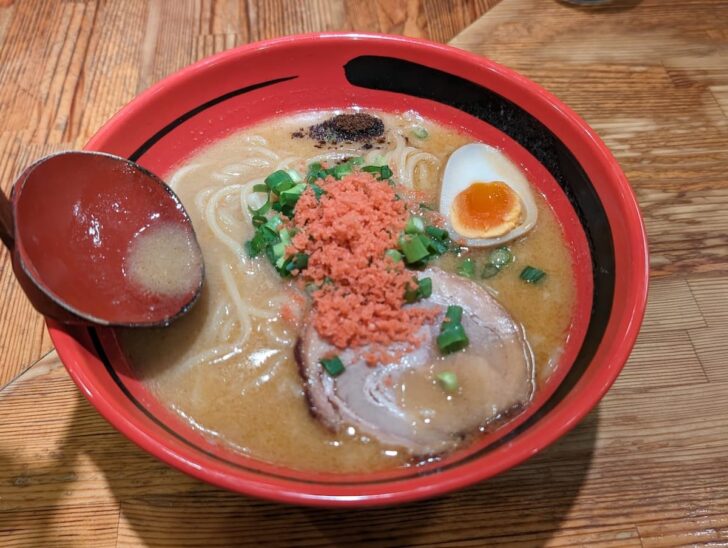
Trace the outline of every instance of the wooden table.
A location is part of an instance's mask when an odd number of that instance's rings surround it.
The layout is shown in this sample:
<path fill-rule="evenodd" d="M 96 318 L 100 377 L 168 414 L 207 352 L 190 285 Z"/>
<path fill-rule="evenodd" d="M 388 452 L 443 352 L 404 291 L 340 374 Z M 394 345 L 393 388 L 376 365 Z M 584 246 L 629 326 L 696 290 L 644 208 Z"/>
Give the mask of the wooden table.
<path fill-rule="evenodd" d="M 650 238 L 653 279 L 645 324 L 627 368 L 602 403 L 571 434 L 525 464 L 490 481 L 435 500 L 395 508 L 360 511 L 322 511 L 266 503 L 215 489 L 165 467 L 115 432 L 78 393 L 53 352 L 41 318 L 32 311 L 13 279 L 6 252 L 0 252 L 0 493 L 0 546 L 19 546 L 298 544 L 342 544 L 479 546 L 498 543 L 530 545 L 597 544 L 649 546 L 702 543 L 728 546 L 728 3 L 724 0 L 626 0 L 601 8 L 576 8 L 550 0 L 380 0 L 376 1 L 174 0 L 120 1 L 0 0 L 0 179 L 5 190 L 22 167 L 43 154 L 60 149 L 80 147 L 107 118 L 145 87 L 192 61 L 241 43 L 296 32 L 326 30 L 370 30 L 428 37 L 480 53 L 519 70 L 563 98 L 600 133 L 621 162 L 641 201 Z"/>

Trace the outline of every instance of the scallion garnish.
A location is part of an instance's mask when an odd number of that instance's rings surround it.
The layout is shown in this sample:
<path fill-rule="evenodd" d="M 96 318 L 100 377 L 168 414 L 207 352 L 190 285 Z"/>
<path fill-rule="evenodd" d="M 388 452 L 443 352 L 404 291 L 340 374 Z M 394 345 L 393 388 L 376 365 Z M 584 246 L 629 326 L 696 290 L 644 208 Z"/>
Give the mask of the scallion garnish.
<path fill-rule="evenodd" d="M 509 248 L 504 246 L 491 251 L 488 257 L 488 261 L 485 266 L 481 274 L 481 278 L 491 278 L 498 274 L 500 270 L 509 264 L 513 259 L 513 255 Z"/>
<path fill-rule="evenodd" d="M 508 247 L 500 247 L 490 252 L 488 259 L 488 262 L 500 268 L 508 264 L 512 261 L 513 257 L 512 253 Z"/>
<path fill-rule="evenodd" d="M 432 226 L 427 226 L 425 230 L 426 234 L 435 239 L 442 242 L 446 241 L 449 237 L 448 231 L 444 229 L 438 227 Z"/>
<path fill-rule="evenodd" d="M 385 252 L 385 256 L 390 258 L 395 263 L 403 260 L 403 256 L 398 250 L 394 249 L 390 249 L 386 251 Z"/>
<path fill-rule="evenodd" d="M 389 166 L 385 164 L 386 165 L 368 165 L 361 168 L 362 171 L 378 175 L 379 179 L 386 180 L 392 177 L 393 173 Z"/>
<path fill-rule="evenodd" d="M 422 140 L 427 138 L 429 134 L 425 127 L 420 126 L 416 126 L 412 128 L 412 134 L 417 138 Z"/>
<path fill-rule="evenodd" d="M 326 193 L 324 189 L 319 186 L 315 183 L 311 182 L 309 185 L 313 191 L 315 196 L 317 200 L 320 200 L 321 196 Z"/>
<path fill-rule="evenodd" d="M 432 282 L 431 278 L 422 278 L 418 280 L 419 290 L 422 299 L 429 298 L 432 294 Z"/>
<path fill-rule="evenodd" d="M 399 242 L 400 248 L 405 257 L 406 263 L 411 264 L 425 260 L 429 255 L 425 240 L 422 239 L 422 235 L 405 235 L 401 237 Z"/>
<path fill-rule="evenodd" d="M 264 224 L 257 229 L 252 239 L 246 242 L 246 250 L 249 256 L 252 258 L 256 257 L 265 251 L 270 246 L 280 240 L 277 232 Z"/>
<path fill-rule="evenodd" d="M 295 206 L 295 204 L 300 197 L 303 192 L 306 188 L 306 184 L 302 183 L 298 183 L 292 187 L 281 192 L 279 196 L 280 203 L 284 206 Z"/>
<path fill-rule="evenodd" d="M 410 304 L 426 298 L 430 297 L 432 293 L 432 282 L 431 278 L 422 278 L 415 281 L 416 287 L 413 288 L 410 286 L 406 289 L 404 297 L 406 303 Z"/>
<path fill-rule="evenodd" d="M 406 224 L 405 229 L 405 233 L 410 234 L 419 234 L 424 233 L 425 229 L 425 225 L 422 218 L 417 216 L 410 216 Z"/>
<path fill-rule="evenodd" d="M 267 217 L 263 215 L 253 215 L 252 218 L 252 222 L 253 226 L 257 228 L 261 226 L 267 222 Z"/>
<path fill-rule="evenodd" d="M 496 275 L 500 272 L 500 268 L 492 263 L 486 263 L 480 276 L 485 279 L 490 278 Z"/>
<path fill-rule="evenodd" d="M 308 254 L 299 252 L 292 255 L 284 261 L 281 267 L 281 274 L 285 275 L 290 274 L 294 271 L 300 271 L 304 269 L 308 266 Z"/>
<path fill-rule="evenodd" d="M 344 372 L 345 368 L 342 361 L 338 356 L 336 356 L 329 358 L 324 358 L 320 360 L 320 363 L 325 370 L 330 376 L 335 377 L 339 375 Z"/>
<path fill-rule="evenodd" d="M 268 195 L 264 204 L 257 209 L 252 207 L 248 206 L 248 209 L 253 216 L 263 216 L 270 210 L 271 206 L 270 196 Z"/>
<path fill-rule="evenodd" d="M 444 354 L 451 353 L 463 349 L 469 344 L 469 340 L 462 325 L 462 316 L 463 310 L 461 306 L 455 305 L 449 305 L 445 317 L 440 328 L 440 333 L 437 338 L 437 344 L 440 351 Z"/>
<path fill-rule="evenodd" d="M 265 183 L 269 190 L 278 196 L 283 191 L 293 187 L 295 184 L 289 173 L 284 170 L 277 170 L 265 178 Z"/>
<path fill-rule="evenodd" d="M 546 275 L 544 271 L 532 266 L 526 266 L 521 272 L 519 276 L 521 280 L 525 281 L 526 283 L 535 284 L 541 281 Z"/>
<path fill-rule="evenodd" d="M 272 255 L 274 259 L 275 265 L 278 269 L 282 268 L 285 260 L 285 254 L 286 244 L 280 241 L 271 246 Z"/>
<path fill-rule="evenodd" d="M 342 178 L 346 175 L 352 172 L 353 168 L 351 164 L 345 162 L 334 166 L 332 174 L 337 180 Z"/>
<path fill-rule="evenodd" d="M 330 168 L 324 168 L 319 162 L 315 162 L 309 165 L 309 169 L 305 179 L 308 184 L 315 183 L 317 180 L 324 179 L 328 176 L 333 176 L 337 181 L 353 171 L 354 167 L 363 163 L 364 159 L 361 157 L 353 157 Z M 382 171 L 378 166 L 376 170 L 378 173 Z M 366 170 L 366 168 L 361 169 Z"/>
<path fill-rule="evenodd" d="M 437 374 L 436 377 L 438 383 L 444 391 L 450 393 L 456 393 L 459 387 L 457 375 L 451 371 L 444 371 Z"/>
<path fill-rule="evenodd" d="M 295 183 L 299 183 L 303 182 L 303 178 L 301 176 L 297 171 L 292 169 L 285 170 L 289 175 L 293 181 Z"/>
<path fill-rule="evenodd" d="M 475 274 L 475 263 L 471 258 L 467 258 L 458 266 L 458 274 L 464 277 L 473 278 Z"/>

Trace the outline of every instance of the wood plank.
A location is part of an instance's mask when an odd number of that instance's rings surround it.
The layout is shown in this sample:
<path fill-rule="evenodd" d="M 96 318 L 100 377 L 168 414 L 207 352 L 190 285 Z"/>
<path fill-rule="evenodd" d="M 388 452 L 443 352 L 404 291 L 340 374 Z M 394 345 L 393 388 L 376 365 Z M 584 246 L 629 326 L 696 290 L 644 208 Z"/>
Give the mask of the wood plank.
<path fill-rule="evenodd" d="M 641 332 L 646 333 L 660 332 L 701 327 L 706 327 L 706 323 L 686 279 L 674 278 L 652 280 L 649 289 L 648 304 Z"/>
<path fill-rule="evenodd" d="M 615 388 L 633 388 L 683 385 L 708 382 L 708 378 L 702 362 L 697 353 L 691 334 L 684 330 L 648 333 L 641 333 L 626 365 L 615 384 Z M 727 378 L 710 380 L 728 380 Z"/>
<path fill-rule="evenodd" d="M 0 543 L 5 548 L 37 546 L 111 546 L 116 543 L 119 517 L 118 507 L 114 501 L 104 504 L 95 503 L 90 505 L 60 507 L 56 505 L 42 508 L 26 509 L 0 513 Z M 72 521 L 64 516 L 73 516 Z"/>
<path fill-rule="evenodd" d="M 704 328 L 697 327 L 689 330 L 689 335 L 698 357 L 710 381 L 723 381 L 728 380 L 728 277 L 718 277 L 716 278 L 697 278 L 688 280 L 690 289 L 708 326 Z"/>
<path fill-rule="evenodd" d="M 643 525 L 637 528 L 644 548 L 657 548 L 677 546 L 697 545 L 714 546 L 724 546 L 728 544 L 728 515 L 712 516 L 698 510 L 691 513 L 689 525 L 685 520 L 677 520 L 661 523 Z"/>

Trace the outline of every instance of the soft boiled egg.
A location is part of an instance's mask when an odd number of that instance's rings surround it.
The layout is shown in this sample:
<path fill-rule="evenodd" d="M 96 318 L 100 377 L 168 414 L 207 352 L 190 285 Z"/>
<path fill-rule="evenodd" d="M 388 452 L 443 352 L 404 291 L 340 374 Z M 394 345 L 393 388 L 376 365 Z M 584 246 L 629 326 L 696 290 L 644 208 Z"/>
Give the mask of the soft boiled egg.
<path fill-rule="evenodd" d="M 498 149 L 481 143 L 471 143 L 456 149 L 448 159 L 443 176 L 440 201 L 440 212 L 446 220 L 453 239 L 464 239 L 466 246 L 496 246 L 519 237 L 532 229 L 537 220 L 537 208 L 533 193 L 523 172 Z"/>

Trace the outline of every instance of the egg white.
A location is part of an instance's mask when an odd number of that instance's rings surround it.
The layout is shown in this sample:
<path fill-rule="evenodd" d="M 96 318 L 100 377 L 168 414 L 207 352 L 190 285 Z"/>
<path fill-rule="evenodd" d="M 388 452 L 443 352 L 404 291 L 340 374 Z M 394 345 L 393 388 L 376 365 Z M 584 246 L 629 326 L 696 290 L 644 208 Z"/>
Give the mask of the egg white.
<path fill-rule="evenodd" d="M 466 245 L 472 247 L 486 247 L 497 246 L 520 237 L 533 228 L 537 222 L 538 212 L 532 190 L 523 172 L 498 149 L 481 143 L 470 143 L 455 150 L 448 159 L 443 175 L 440 199 L 440 212 L 446 220 L 447 227 L 454 239 L 463 239 Z M 456 196 L 474 183 L 481 182 L 486 183 L 495 181 L 504 182 L 520 198 L 524 213 L 522 223 L 501 236 L 489 238 L 467 238 L 456 231 L 451 222 L 451 208 Z"/>

